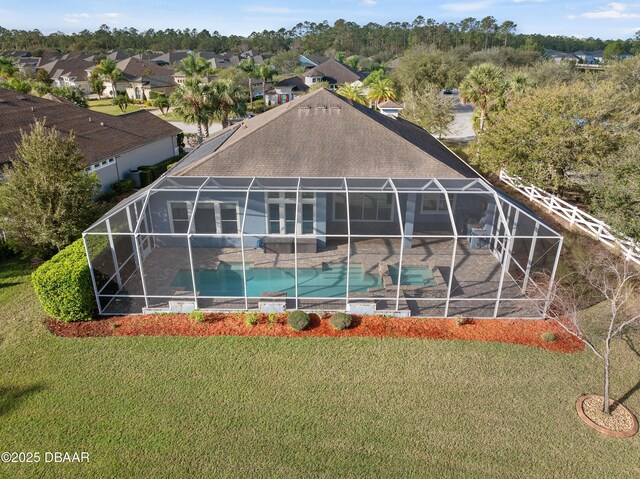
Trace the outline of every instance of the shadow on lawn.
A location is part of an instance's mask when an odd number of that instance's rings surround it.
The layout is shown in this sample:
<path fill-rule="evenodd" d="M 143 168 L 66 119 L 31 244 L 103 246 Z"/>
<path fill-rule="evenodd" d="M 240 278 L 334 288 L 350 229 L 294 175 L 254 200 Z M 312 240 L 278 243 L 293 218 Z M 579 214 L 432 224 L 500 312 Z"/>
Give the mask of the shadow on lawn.
<path fill-rule="evenodd" d="M 9 387 L 0 387 L 0 416 L 10 413 L 14 409 L 18 407 L 20 403 L 27 399 L 31 396 L 45 389 L 41 383 L 38 383 L 31 386 L 23 387 L 7 386 Z"/>

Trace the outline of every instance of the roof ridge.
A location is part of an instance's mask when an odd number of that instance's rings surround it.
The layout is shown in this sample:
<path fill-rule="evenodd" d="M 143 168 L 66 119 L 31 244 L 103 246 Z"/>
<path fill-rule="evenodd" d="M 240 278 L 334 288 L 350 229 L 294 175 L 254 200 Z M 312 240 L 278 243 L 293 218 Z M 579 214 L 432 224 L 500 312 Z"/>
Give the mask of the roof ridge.
<path fill-rule="evenodd" d="M 289 106 L 293 103 L 289 102 L 285 105 L 283 105 L 282 111 L 262 123 L 249 133 L 247 135 L 252 135 L 269 125 L 274 120 L 283 116 L 287 113 L 295 110 Z M 225 144 L 228 149 L 239 141 L 236 136 L 236 141 L 229 143 L 237 132 L 242 127 L 244 122 L 243 122 L 238 125 L 238 127 L 212 154 L 218 153 Z M 208 157 L 204 157 L 191 165 L 187 168 L 185 168 L 184 172 L 188 171 L 208 160 Z M 306 100 L 313 96 L 318 96 L 318 92 L 325 90 L 324 88 L 321 88 L 305 96 L 304 100 Z M 269 112 L 265 112 L 254 118 L 257 119 Z M 270 112 L 275 112 L 279 109 L 277 107 Z"/>

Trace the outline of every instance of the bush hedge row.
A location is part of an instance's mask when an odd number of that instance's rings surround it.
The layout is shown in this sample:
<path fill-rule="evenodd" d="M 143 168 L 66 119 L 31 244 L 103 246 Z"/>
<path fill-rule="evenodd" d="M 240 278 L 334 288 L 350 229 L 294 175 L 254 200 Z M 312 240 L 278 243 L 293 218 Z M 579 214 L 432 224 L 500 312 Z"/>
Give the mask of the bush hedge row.
<path fill-rule="evenodd" d="M 86 256 L 83 240 L 79 239 L 57 254 L 32 273 L 32 282 L 37 296 L 43 308 L 48 315 L 56 319 L 66 322 L 84 320 L 90 320 L 96 311 L 96 305 L 90 273 Z"/>

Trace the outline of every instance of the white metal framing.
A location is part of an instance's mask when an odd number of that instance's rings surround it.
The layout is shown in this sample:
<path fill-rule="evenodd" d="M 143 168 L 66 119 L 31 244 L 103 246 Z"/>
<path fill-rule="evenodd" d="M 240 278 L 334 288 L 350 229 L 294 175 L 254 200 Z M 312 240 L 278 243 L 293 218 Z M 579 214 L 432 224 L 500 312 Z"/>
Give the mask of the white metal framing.
<path fill-rule="evenodd" d="M 531 280 L 530 273 L 537 241 L 541 239 L 557 240 L 557 251 L 551 274 L 556 272 L 562 241 L 561 236 L 514 202 L 502 197 L 484 179 L 401 179 L 381 178 L 317 178 L 307 177 L 285 178 L 235 177 L 176 177 L 164 176 L 141 194 L 134 195 L 129 202 L 119 205 L 83 233 L 92 281 L 100 313 L 116 298 L 143 298 L 148 309 L 150 299 L 172 299 L 167 297 L 149 294 L 144 273 L 144 258 L 140 249 L 141 236 L 161 237 L 165 236 L 186 238 L 193 293 L 175 298 L 181 301 L 190 300 L 199 308 L 198 299 L 239 300 L 240 296 L 227 297 L 199 295 L 196 283 L 196 265 L 193 258 L 192 238 L 235 238 L 240 240 L 244 294 L 244 309 L 249 309 L 249 301 L 262 298 L 247 296 L 247 278 L 245 248 L 245 237 L 265 236 L 293 238 L 295 298 L 296 309 L 300 306 L 300 300 L 342 301 L 348 307 L 350 299 L 349 291 L 352 249 L 352 233 L 349 203 L 349 196 L 353 193 L 385 193 L 394 195 L 400 234 L 355 234 L 359 238 L 394 238 L 400 240 L 397 286 L 394 296 L 395 312 L 399 311 L 402 291 L 402 266 L 405 253 L 405 240 L 424 238 L 451 239 L 453 243 L 446 297 L 425 297 L 418 300 L 445 303 L 444 316 L 449 317 L 458 245 L 460 238 L 449 194 L 464 195 L 472 194 L 492 197 L 500 221 L 494 224 L 493 234 L 474 236 L 479 239 L 489 239 L 501 244 L 502 251 L 498 259 L 502 266 L 496 298 L 455 298 L 455 302 L 493 303 L 493 317 L 498 317 L 500 302 L 523 301 L 536 301 L 530 298 L 501 298 L 502 289 L 512 258 L 511 251 L 515 239 L 531 239 L 526 268 L 513 261 L 524 275 L 523 291 Z M 299 297 L 298 284 L 298 251 L 297 238 L 310 236 L 298 234 L 297 228 L 299 220 L 298 207 L 295 214 L 296 230 L 293 234 L 246 233 L 246 219 L 251 192 L 296 192 L 296 205 L 300 205 L 301 192 L 344 194 L 346 198 L 347 234 L 316 234 L 325 238 L 347 238 L 346 290 L 344 298 L 328 297 Z M 183 192 L 195 193 L 194 212 L 203 191 L 245 194 L 240 231 L 236 234 L 200 234 L 193 231 L 194 214 L 190 215 L 187 233 L 152 232 L 154 226 L 148 225 L 149 231 L 141 232 L 141 226 L 152 196 L 164 192 Z M 407 234 L 399 195 L 417 195 L 436 192 L 444 196 L 453 233 L 425 235 Z M 142 284 L 143 295 L 104 294 L 103 290 L 115 277 L 121 290 L 122 285 L 113 238 L 119 235 L 132 237 L 135 244 L 134 253 L 123 264 L 135 256 Z M 107 235 L 116 273 L 100 289 L 94 272 L 87 237 L 93 235 Z M 130 232 L 113 232 L 110 219 L 123 210 L 126 210 Z M 533 235 L 515 235 L 518 217 L 523 214 L 535 223 Z M 333 182 L 341 180 L 342 186 L 300 187 L 305 180 Z M 516 210 L 514 223 L 511 228 L 502 206 L 503 202 Z M 134 228 L 129 206 L 143 199 L 142 209 L 137 214 Z M 359 300 L 388 301 L 392 298 L 373 295 L 369 297 L 358 296 Z M 224 186 L 225 181 L 244 183 L 248 186 Z M 106 307 L 101 306 L 101 298 L 110 299 Z M 326 204 L 325 212 L 333 209 L 332 205 Z M 421 200 L 413 208 L 421 208 Z M 264 180 L 272 185 L 261 185 Z M 279 181 L 283 186 L 272 186 Z M 107 228 L 98 228 L 104 222 Z M 540 229 L 547 232 L 540 235 Z M 351 181 L 358 184 L 349 186 Z M 446 186 L 453 183 L 459 186 Z M 500 228 L 504 233 L 498 234 Z"/>

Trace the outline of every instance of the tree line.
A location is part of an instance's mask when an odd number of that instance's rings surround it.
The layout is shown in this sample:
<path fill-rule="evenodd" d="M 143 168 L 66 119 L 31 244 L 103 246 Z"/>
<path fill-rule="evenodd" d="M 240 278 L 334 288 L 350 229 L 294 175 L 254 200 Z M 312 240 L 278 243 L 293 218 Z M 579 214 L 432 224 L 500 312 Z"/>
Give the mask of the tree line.
<path fill-rule="evenodd" d="M 362 25 L 341 18 L 330 25 L 328 21 L 316 22 L 303 21 L 290 28 L 254 32 L 247 36 L 223 35 L 217 31 L 190 29 L 139 30 L 133 27 L 113 28 L 103 24 L 96 31 L 84 30 L 72 33 L 56 32 L 45 34 L 38 29 L 28 30 L 0 28 L 0 50 L 31 50 L 37 53 L 45 49 L 55 49 L 63 52 L 94 53 L 115 49 L 129 50 L 133 53 L 146 53 L 184 49 L 222 53 L 227 51 L 238 52 L 254 49 L 264 53 L 274 53 L 285 50 L 333 55 L 337 52 L 344 52 L 348 55 L 374 56 L 380 61 L 391 59 L 410 47 L 420 44 L 430 44 L 444 50 L 464 46 L 476 51 L 498 46 L 520 48 L 554 49 L 563 51 L 592 50 L 603 49 L 615 40 L 518 33 L 516 23 L 510 20 L 499 22 L 492 15 L 479 19 L 468 17 L 458 22 L 438 22 L 433 19 L 419 16 L 411 22 L 389 22 L 383 25 L 373 22 Z M 621 41 L 625 52 L 634 53 L 640 52 L 640 35 L 636 34 L 635 38 Z"/>

